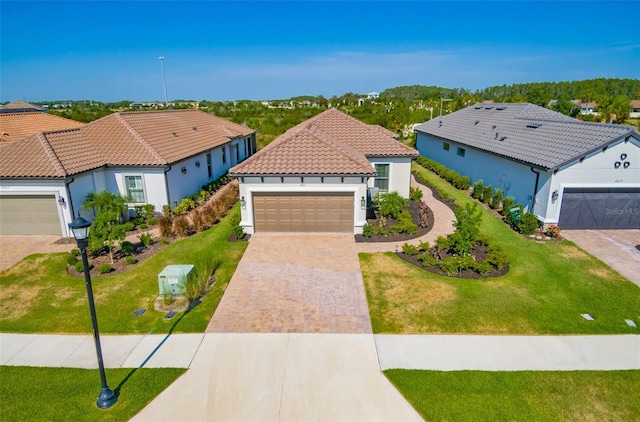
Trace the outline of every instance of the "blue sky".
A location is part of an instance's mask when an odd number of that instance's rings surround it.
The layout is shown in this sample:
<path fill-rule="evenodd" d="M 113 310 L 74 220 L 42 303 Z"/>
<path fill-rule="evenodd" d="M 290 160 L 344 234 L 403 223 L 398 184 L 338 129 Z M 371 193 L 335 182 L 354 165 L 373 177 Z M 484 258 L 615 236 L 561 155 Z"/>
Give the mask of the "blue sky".
<path fill-rule="evenodd" d="M 168 99 L 218 100 L 277 99 L 300 95 L 340 95 L 347 92 L 365 93 L 402 85 L 431 85 L 474 90 L 496 85 L 543 81 L 567 81 L 602 77 L 621 78 L 640 78 L 640 1 L 496 1 L 397 1 L 393 2 L 291 1 L 282 2 L 152 1 L 122 2 L 114 1 L 0 1 L 0 102 L 20 99 L 31 101 L 74 99 L 151 101 L 164 99 L 160 56 L 165 56 L 164 65 Z"/>

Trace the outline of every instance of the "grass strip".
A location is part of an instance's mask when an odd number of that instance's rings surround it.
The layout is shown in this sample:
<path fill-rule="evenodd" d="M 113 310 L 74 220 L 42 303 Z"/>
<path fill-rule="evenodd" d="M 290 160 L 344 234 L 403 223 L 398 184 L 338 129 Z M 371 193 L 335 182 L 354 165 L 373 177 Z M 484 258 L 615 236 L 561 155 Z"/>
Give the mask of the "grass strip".
<path fill-rule="evenodd" d="M 97 409 L 96 400 L 100 392 L 100 377 L 97 369 L 27 367 L 0 366 L 0 395 L 1 399 L 0 412 L 0 420 L 7 421 L 122 421 L 129 420 L 186 371 L 180 368 L 129 368 L 107 369 L 106 374 L 109 386 L 119 395 L 117 403 L 107 409 Z"/>

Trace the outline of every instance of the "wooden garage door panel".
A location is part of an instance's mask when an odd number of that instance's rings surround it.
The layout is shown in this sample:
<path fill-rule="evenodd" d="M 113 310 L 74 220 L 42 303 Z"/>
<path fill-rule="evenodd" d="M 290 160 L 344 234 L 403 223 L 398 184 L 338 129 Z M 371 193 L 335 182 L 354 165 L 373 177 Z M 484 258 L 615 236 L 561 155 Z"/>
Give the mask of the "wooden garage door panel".
<path fill-rule="evenodd" d="M 253 199 L 254 203 L 254 222 L 256 231 L 287 232 L 353 232 L 353 193 L 254 193 Z"/>
<path fill-rule="evenodd" d="M 48 234 L 61 235 L 57 203 L 54 195 L 10 195 L 0 197 L 0 234 Z"/>

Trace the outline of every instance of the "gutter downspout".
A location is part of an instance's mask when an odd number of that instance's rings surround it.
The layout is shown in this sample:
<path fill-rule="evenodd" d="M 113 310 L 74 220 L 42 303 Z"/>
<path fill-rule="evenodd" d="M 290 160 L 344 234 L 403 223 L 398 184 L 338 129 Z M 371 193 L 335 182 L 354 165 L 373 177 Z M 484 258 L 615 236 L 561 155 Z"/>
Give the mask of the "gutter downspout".
<path fill-rule="evenodd" d="M 71 180 L 65 181 L 65 189 L 68 200 L 68 207 L 70 215 L 71 221 L 73 221 L 74 217 L 74 212 L 73 201 L 72 197 L 70 193 L 69 185 L 75 181 L 75 177 L 74 179 L 73 177 L 69 179 Z M 65 231 L 66 237 L 70 237 L 69 234 L 69 229 L 68 224 L 65 224 Z"/>
<path fill-rule="evenodd" d="M 539 182 L 540 173 L 533 168 L 535 167 L 531 167 L 530 170 L 536 174 L 536 176 L 534 190 L 532 198 L 532 204 L 531 213 L 534 213 L 534 209 L 537 202 L 537 194 Z"/>
<path fill-rule="evenodd" d="M 170 209 L 171 209 L 170 191 L 169 190 L 168 180 L 167 173 L 172 170 L 172 166 L 168 165 L 170 166 L 165 167 L 164 172 L 165 189 L 166 193 L 167 202 Z"/>

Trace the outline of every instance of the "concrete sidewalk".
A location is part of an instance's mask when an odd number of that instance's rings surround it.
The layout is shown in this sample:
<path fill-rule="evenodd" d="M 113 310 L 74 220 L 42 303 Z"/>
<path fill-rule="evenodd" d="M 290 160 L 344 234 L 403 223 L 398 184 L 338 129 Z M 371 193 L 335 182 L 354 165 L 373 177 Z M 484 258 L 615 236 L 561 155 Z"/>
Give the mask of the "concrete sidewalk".
<path fill-rule="evenodd" d="M 500 371 L 541 370 L 548 371 L 589 370 L 617 370 L 640 369 L 640 335 L 540 336 L 496 336 L 474 335 L 374 335 L 375 339 L 381 370 L 396 368 L 446 371 L 467 370 Z"/>

